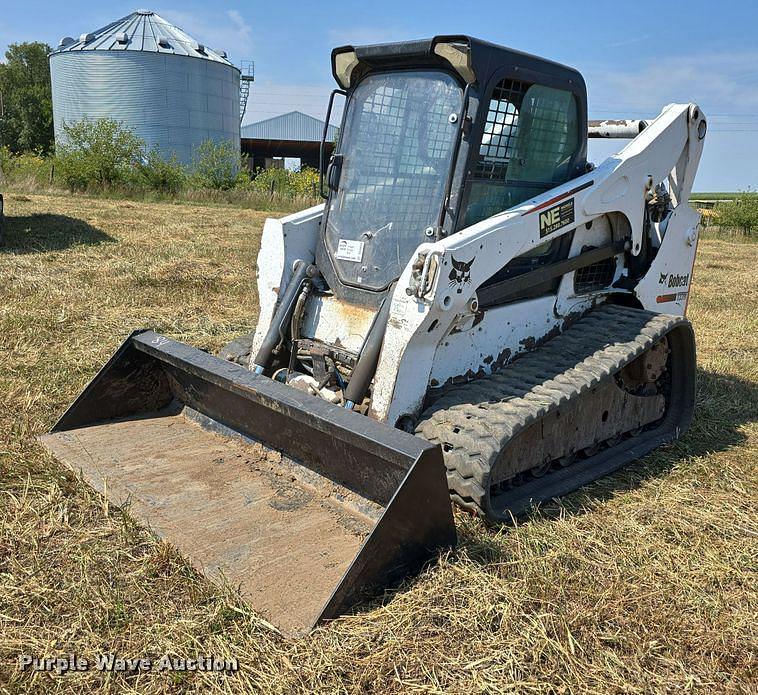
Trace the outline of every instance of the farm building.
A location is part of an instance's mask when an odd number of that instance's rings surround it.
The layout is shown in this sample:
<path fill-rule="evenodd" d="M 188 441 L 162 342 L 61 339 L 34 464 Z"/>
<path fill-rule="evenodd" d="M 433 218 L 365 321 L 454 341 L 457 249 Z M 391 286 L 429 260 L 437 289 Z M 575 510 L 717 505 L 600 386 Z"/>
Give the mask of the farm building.
<path fill-rule="evenodd" d="M 254 170 L 279 166 L 284 166 L 284 158 L 298 158 L 302 166 L 318 168 L 319 158 L 319 151 L 324 125 L 323 121 L 298 111 L 294 111 L 243 126 L 241 130 L 241 151 L 248 156 L 250 167 Z M 326 140 L 326 156 L 330 155 L 338 129 L 330 124 Z"/>
<path fill-rule="evenodd" d="M 55 134 L 58 145 L 66 140 L 62 124 L 87 119 L 111 118 L 123 123 L 144 140 L 148 148 L 157 147 L 163 156 L 175 155 L 184 163 L 190 163 L 195 147 L 206 140 L 239 142 L 241 115 L 244 111 L 251 75 L 245 75 L 229 61 L 225 52 L 205 46 L 152 11 L 138 10 L 92 33 L 84 33 L 77 39 L 65 36 L 50 57 Z"/>

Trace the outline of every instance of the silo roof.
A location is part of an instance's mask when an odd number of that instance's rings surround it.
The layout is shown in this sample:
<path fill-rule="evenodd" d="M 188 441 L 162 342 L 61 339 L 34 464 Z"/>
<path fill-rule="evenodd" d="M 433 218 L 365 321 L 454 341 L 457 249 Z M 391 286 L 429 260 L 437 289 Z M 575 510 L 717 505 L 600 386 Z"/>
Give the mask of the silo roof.
<path fill-rule="evenodd" d="M 154 12 L 140 9 L 93 32 L 83 34 L 77 39 L 64 37 L 53 54 L 83 51 L 135 51 L 188 56 L 225 64 L 235 67 L 227 58 L 225 52 L 205 46 Z"/>

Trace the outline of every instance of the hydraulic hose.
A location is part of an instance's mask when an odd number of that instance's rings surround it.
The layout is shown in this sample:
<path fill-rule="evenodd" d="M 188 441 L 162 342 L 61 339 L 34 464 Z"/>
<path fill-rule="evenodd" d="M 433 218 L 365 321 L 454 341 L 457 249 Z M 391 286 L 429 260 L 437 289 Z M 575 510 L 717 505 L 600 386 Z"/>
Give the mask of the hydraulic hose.
<path fill-rule="evenodd" d="M 351 378 L 345 391 L 345 408 L 352 409 L 355 404 L 362 402 L 376 370 L 384 337 L 385 336 L 392 296 L 390 291 L 386 297 L 370 328 L 357 363 L 352 372 Z"/>
<path fill-rule="evenodd" d="M 277 308 L 265 337 L 253 362 L 255 374 L 262 374 L 270 365 L 274 351 L 281 341 L 281 337 L 288 326 L 294 307 L 304 283 L 308 277 L 309 264 L 303 260 L 296 260 L 293 267 L 293 272 Z"/>

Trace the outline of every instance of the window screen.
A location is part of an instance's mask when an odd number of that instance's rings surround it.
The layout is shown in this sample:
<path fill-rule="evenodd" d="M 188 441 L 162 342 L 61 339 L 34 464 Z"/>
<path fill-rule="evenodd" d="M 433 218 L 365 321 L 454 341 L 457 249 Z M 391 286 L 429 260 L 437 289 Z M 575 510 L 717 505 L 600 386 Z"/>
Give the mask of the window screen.
<path fill-rule="evenodd" d="M 400 71 L 368 75 L 356 87 L 349 100 L 340 146 L 344 159 L 338 190 L 330 195 L 325 240 L 341 282 L 373 290 L 382 289 L 397 278 L 419 244 L 426 240 L 424 230 L 437 222 L 444 200 L 445 186 L 454 152 L 458 125 L 450 116 L 460 114 L 463 91 L 453 75 L 437 71 Z"/>

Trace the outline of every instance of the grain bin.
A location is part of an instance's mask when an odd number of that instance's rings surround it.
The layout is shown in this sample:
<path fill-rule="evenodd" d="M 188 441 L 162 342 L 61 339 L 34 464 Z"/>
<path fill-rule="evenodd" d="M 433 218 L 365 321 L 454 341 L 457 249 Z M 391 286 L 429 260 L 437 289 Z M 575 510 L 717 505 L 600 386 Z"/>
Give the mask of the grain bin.
<path fill-rule="evenodd" d="M 87 119 L 111 118 L 128 127 L 150 147 L 156 146 L 165 157 L 175 153 L 180 162 L 189 163 L 197 145 L 206 140 L 231 140 L 237 147 L 240 141 L 240 70 L 228 60 L 225 53 L 203 45 L 150 10 L 139 10 L 92 33 L 84 33 L 77 39 L 65 37 L 50 57 L 55 134 L 57 145 L 66 142 L 62 124 Z"/>

